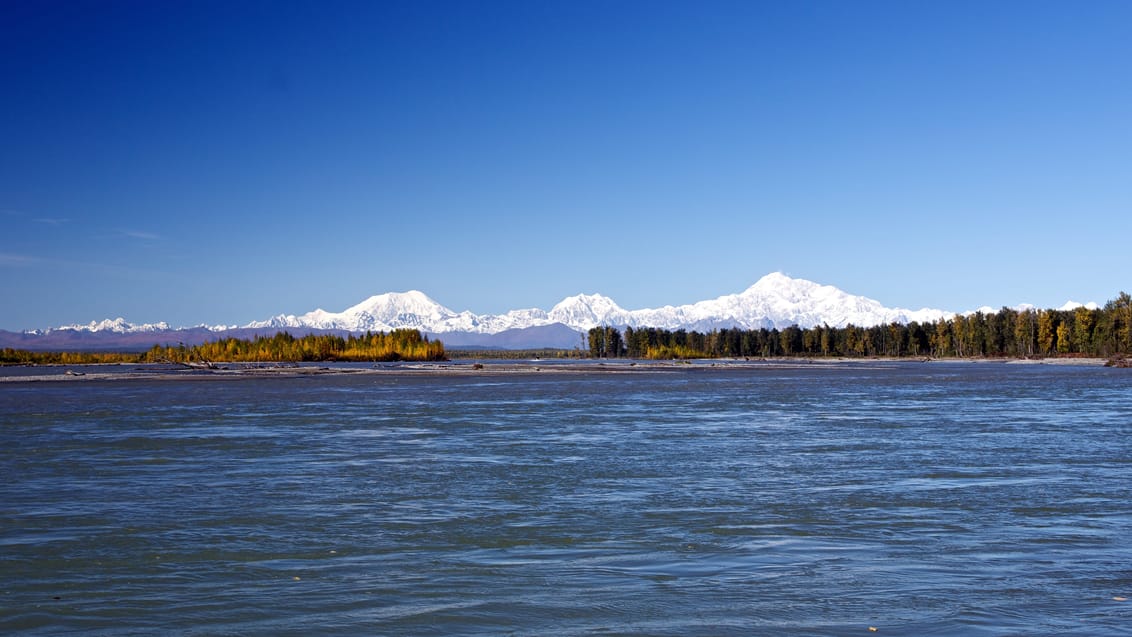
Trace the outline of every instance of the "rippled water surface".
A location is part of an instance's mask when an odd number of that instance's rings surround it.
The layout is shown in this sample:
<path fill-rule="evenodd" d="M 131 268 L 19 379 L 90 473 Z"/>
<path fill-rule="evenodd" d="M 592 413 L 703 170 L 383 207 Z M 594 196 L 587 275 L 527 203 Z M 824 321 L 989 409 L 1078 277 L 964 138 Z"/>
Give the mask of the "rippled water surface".
<path fill-rule="evenodd" d="M 826 365 L 609 374 L 539 372 L 438 375 L 336 376 L 233 380 L 0 383 L 0 634 L 482 634 L 815 635 L 927 635 L 1129 635 L 1131 630 L 1132 546 L 1132 376 L 1127 370 L 993 364 Z"/>

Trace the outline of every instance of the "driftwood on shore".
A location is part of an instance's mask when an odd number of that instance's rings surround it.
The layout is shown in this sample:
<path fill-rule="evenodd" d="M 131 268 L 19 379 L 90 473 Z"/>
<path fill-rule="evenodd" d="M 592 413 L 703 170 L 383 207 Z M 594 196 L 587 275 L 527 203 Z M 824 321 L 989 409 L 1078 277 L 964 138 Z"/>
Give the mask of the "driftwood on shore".
<path fill-rule="evenodd" d="M 200 362 L 186 362 L 174 361 L 167 358 L 163 358 L 158 361 L 167 364 L 174 365 L 196 370 L 215 370 L 222 369 L 210 361 L 204 360 Z"/>

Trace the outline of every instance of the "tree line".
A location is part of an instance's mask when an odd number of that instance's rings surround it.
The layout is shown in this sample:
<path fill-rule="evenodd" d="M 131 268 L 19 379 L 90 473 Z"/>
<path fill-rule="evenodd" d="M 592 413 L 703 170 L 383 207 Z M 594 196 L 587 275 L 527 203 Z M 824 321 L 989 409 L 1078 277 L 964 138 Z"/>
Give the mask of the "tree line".
<path fill-rule="evenodd" d="M 155 346 L 143 354 L 142 362 L 158 362 L 169 361 L 181 363 L 201 361 L 250 362 L 310 362 L 347 361 L 352 362 L 375 361 L 437 361 L 446 359 L 443 342 L 423 336 L 417 329 L 397 329 L 387 334 L 382 332 L 343 336 L 325 334 L 296 337 L 287 332 L 279 332 L 270 337 L 257 336 L 253 339 L 226 338 L 194 346 Z"/>
<path fill-rule="evenodd" d="M 222 361 L 239 362 L 414 361 L 437 361 L 446 359 L 443 342 L 431 339 L 414 329 L 400 329 L 389 332 L 367 332 L 361 336 L 311 335 L 296 337 L 286 332 L 279 332 L 272 336 L 257 336 L 253 339 L 225 338 L 198 345 L 156 345 L 144 353 L 60 352 L 34 352 L 9 348 L 0 350 L 0 364 L 59 364 L 136 363 L 170 362 L 183 363 Z"/>
<path fill-rule="evenodd" d="M 37 352 L 13 348 L 2 348 L 0 352 L 0 365 L 74 365 L 140 363 L 140 355 L 136 353 L 102 352 Z"/>
<path fill-rule="evenodd" d="M 654 359 L 801 356 L 858 357 L 1041 357 L 1063 355 L 1106 357 L 1132 353 L 1132 297 L 1123 292 L 1099 310 L 1080 307 L 1073 310 L 1017 310 L 1005 307 L 997 312 L 962 315 L 927 323 L 890 324 L 867 327 L 849 325 L 839 328 L 824 325 L 804 329 L 794 325 L 781 330 L 726 328 L 707 332 L 626 327 L 624 332 L 609 326 L 593 327 L 587 334 L 588 353 L 592 357 L 621 357 Z"/>

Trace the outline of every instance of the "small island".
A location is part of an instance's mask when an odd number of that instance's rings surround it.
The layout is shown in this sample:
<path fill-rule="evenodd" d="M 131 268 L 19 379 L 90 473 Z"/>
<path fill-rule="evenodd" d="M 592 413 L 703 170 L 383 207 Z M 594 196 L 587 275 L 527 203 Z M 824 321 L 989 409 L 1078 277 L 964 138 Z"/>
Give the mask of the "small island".
<path fill-rule="evenodd" d="M 205 368 L 214 367 L 216 362 L 237 363 L 362 362 L 421 362 L 446 360 L 444 345 L 440 340 L 431 340 L 416 329 L 398 329 L 387 333 L 381 332 L 342 336 L 330 334 L 308 335 L 300 337 L 281 331 L 272 336 L 257 336 L 251 339 L 225 338 L 196 345 L 155 345 L 143 353 L 99 352 L 36 352 L 6 348 L 0 351 L 0 364 L 35 365 L 67 365 L 133 363 L 170 363 Z"/>

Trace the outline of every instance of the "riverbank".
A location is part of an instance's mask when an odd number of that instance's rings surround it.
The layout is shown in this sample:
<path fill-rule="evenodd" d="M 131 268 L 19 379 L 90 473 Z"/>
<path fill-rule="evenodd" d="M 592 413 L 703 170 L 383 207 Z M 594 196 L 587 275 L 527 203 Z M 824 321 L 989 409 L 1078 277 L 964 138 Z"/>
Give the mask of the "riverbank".
<path fill-rule="evenodd" d="M 458 375 L 542 373 L 575 374 L 622 374 L 659 373 L 704 370 L 776 369 L 903 364 L 1042 365 L 1093 367 L 1104 366 L 1109 360 L 1098 358 L 992 359 L 826 358 L 774 358 L 770 359 L 714 359 L 659 361 L 619 359 L 598 360 L 588 359 L 555 359 L 516 361 L 483 361 L 465 360 L 430 363 L 379 363 L 368 366 L 353 364 L 217 364 L 211 368 L 189 368 L 177 366 L 112 364 L 75 366 L 51 365 L 0 368 L 0 383 L 65 382 L 152 380 L 215 380 L 253 378 L 293 378 L 332 375 Z"/>

